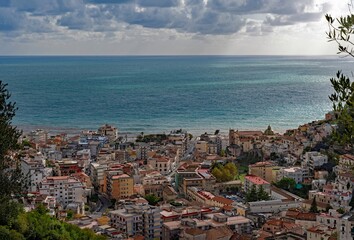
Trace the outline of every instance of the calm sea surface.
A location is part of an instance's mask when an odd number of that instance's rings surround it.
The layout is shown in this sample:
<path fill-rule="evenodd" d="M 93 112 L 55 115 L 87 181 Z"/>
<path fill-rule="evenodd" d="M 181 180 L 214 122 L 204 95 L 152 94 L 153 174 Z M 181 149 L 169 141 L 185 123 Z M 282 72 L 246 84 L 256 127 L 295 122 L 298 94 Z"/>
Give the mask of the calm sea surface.
<path fill-rule="evenodd" d="M 248 129 L 265 129 L 269 124 L 278 131 L 296 127 L 300 124 L 321 118 L 332 108 L 328 96 L 332 91 L 329 79 L 340 69 L 349 74 L 353 63 L 351 59 L 335 57 L 284 57 L 210 56 L 188 56 L 100 57 L 91 57 L 0 57 L 0 79 L 8 83 L 8 88 L 12 94 L 11 100 L 16 101 L 19 109 L 13 123 L 23 128 L 32 128 L 43 127 L 59 129 L 73 128 L 94 129 L 105 123 L 115 124 L 122 132 L 135 133 L 168 132 L 174 129 L 184 128 L 192 132 L 211 132 L 218 128 L 225 133 L 229 128 Z"/>

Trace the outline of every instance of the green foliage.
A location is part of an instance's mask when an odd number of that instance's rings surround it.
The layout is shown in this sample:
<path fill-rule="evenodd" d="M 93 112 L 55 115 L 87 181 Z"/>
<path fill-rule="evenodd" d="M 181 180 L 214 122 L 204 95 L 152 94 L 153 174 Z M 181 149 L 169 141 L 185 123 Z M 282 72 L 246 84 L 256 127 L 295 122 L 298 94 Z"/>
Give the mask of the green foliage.
<path fill-rule="evenodd" d="M 47 215 L 47 211 L 44 206 L 40 206 L 34 211 L 25 214 L 21 205 L 12 199 L 12 195 L 19 195 L 24 188 L 25 184 L 22 177 L 18 158 L 16 154 L 16 150 L 20 149 L 18 142 L 21 132 L 11 125 L 13 118 L 17 109 L 14 103 L 8 101 L 11 95 L 6 88 L 8 86 L 0 80 L 0 187 L 0 239 L 19 240 L 27 239 L 32 240 L 50 239 L 57 240 L 90 240 L 88 239 L 98 240 L 105 239 L 105 237 L 96 235 L 94 232 L 87 230 L 81 230 L 79 227 L 62 222 Z"/>
<path fill-rule="evenodd" d="M 74 214 L 73 210 L 68 210 L 67 213 L 67 218 L 66 216 L 67 220 L 72 220 L 74 218 Z"/>
<path fill-rule="evenodd" d="M 220 164 L 217 164 L 213 167 L 211 172 L 218 182 L 224 182 L 233 180 L 237 177 L 238 173 L 238 170 L 235 164 L 231 162 L 229 162 L 224 165 Z"/>
<path fill-rule="evenodd" d="M 222 177 L 222 174 L 223 176 L 221 169 L 220 171 L 219 167 L 214 167 L 211 172 L 213 176 L 218 180 L 216 181 L 221 181 Z"/>
<path fill-rule="evenodd" d="M 296 189 L 296 183 L 294 179 L 288 178 L 284 178 L 279 181 L 274 183 L 273 184 L 277 187 L 283 189 L 303 198 L 307 198 L 309 190 L 311 190 L 311 184 L 302 184 L 302 188 L 298 189 L 297 187 Z"/>
<path fill-rule="evenodd" d="M 12 119 L 15 115 L 17 108 L 14 103 L 9 101 L 11 95 L 7 89 L 6 90 L 7 85 L 0 80 L 0 187 L 0 202 L 7 201 L 11 198 L 11 194 L 16 194 L 22 190 L 23 185 L 19 163 L 18 159 L 14 153 L 15 150 L 19 149 L 18 139 L 22 133 L 10 124 L 12 124 Z"/>
<path fill-rule="evenodd" d="M 246 194 L 246 201 L 248 202 L 252 202 L 257 201 L 258 198 L 257 193 L 256 186 L 254 185 L 252 185 L 251 190 L 249 190 Z"/>
<path fill-rule="evenodd" d="M 25 213 L 23 212 L 17 215 L 16 220 L 11 224 L 1 224 L 5 226 L 0 226 L 0 239 L 16 239 L 20 240 L 24 239 L 33 240 L 49 239 L 60 240 L 100 240 L 107 239 L 103 236 L 96 235 L 93 231 L 87 229 L 83 230 L 76 226 L 58 220 L 48 215 L 45 207 L 40 205 L 37 209 L 31 212 Z"/>
<path fill-rule="evenodd" d="M 165 134 L 150 134 L 148 135 L 138 135 L 136 141 L 137 142 L 144 142 L 146 143 L 151 142 L 155 142 L 160 143 L 165 140 L 167 140 L 167 135 Z"/>
<path fill-rule="evenodd" d="M 264 201 L 270 200 L 270 196 L 269 195 L 264 189 L 262 185 L 257 189 L 255 185 L 252 185 L 251 189 L 247 192 L 245 198 L 246 196 L 246 201 L 249 202 L 259 201 L 266 200 Z"/>
<path fill-rule="evenodd" d="M 294 189 L 295 189 L 296 183 L 294 179 L 290 178 L 282 178 L 282 179 L 275 183 L 274 185 L 280 188 L 285 190 L 290 191 Z"/>
<path fill-rule="evenodd" d="M 226 151 L 223 149 L 221 149 L 219 155 L 222 157 L 226 157 L 227 155 Z"/>
<path fill-rule="evenodd" d="M 146 194 L 144 198 L 148 201 L 150 205 L 155 206 L 160 200 L 161 202 L 161 198 L 160 198 L 153 194 Z"/>
<path fill-rule="evenodd" d="M 175 202 L 173 201 L 171 202 L 170 203 L 170 204 L 176 207 L 184 206 L 183 205 L 183 204 L 179 202 Z"/>
<path fill-rule="evenodd" d="M 24 240 L 25 238 L 22 234 L 15 231 L 16 230 L 11 230 L 7 227 L 3 226 L 0 226 L 0 239 L 18 240 Z"/>
<path fill-rule="evenodd" d="M 337 144 L 344 146 L 353 147 L 354 145 L 354 83 L 350 81 L 350 79 L 340 71 L 338 71 L 335 77 L 330 79 L 332 85 L 335 92 L 328 97 L 332 102 L 334 110 L 336 114 L 336 120 L 337 128 L 332 135 L 332 140 Z M 338 46 L 338 54 L 343 54 L 354 57 L 354 48 L 353 50 L 354 43 L 349 39 L 354 32 L 354 16 L 351 12 L 349 15 L 335 19 L 328 14 L 325 16 L 330 30 L 327 32 L 327 36 L 330 42 L 335 42 Z"/>
<path fill-rule="evenodd" d="M 338 208 L 340 209 L 337 209 L 337 212 L 340 214 L 344 214 L 345 212 L 346 211 L 342 208 Z"/>
<path fill-rule="evenodd" d="M 14 201 L 10 200 L 5 200 L 7 201 L 0 202 L 0 225 L 6 225 L 10 227 L 14 226 L 13 225 L 16 221 L 18 215 L 23 212 L 23 206 L 18 203 Z"/>
<path fill-rule="evenodd" d="M 94 203 L 98 202 L 99 198 L 98 199 L 98 194 L 94 193 L 96 194 L 92 194 L 89 198 L 90 203 L 91 202 L 96 202 Z"/>
<path fill-rule="evenodd" d="M 270 196 L 269 195 L 264 189 L 262 185 L 258 188 L 257 195 L 257 197 L 258 201 L 265 200 L 270 200 Z"/>

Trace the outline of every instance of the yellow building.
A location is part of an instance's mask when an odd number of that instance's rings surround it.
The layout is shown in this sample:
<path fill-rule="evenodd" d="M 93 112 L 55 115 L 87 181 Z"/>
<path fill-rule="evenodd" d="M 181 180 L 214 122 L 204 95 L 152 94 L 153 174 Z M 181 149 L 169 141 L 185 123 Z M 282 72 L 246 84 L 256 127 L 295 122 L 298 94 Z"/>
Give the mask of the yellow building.
<path fill-rule="evenodd" d="M 134 194 L 134 186 L 133 177 L 129 176 L 130 175 L 120 173 L 116 171 L 107 171 L 105 175 L 105 191 L 108 196 L 112 199 L 122 199 L 127 198 Z"/>
<path fill-rule="evenodd" d="M 272 182 L 277 180 L 272 178 L 274 178 L 274 175 L 273 177 L 274 172 L 273 170 L 275 166 L 274 162 L 266 161 L 264 162 L 258 162 L 249 166 L 249 174 L 257 176 L 271 183 Z"/>

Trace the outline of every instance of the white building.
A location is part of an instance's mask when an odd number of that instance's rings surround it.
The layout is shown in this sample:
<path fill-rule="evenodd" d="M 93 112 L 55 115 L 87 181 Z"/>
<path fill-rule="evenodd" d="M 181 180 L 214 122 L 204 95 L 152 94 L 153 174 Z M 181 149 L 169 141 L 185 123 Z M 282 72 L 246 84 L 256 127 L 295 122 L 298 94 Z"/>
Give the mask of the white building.
<path fill-rule="evenodd" d="M 21 171 L 25 178 L 26 178 L 28 186 L 28 191 L 33 192 L 37 192 L 41 181 L 44 178 L 52 175 L 52 168 L 46 168 L 45 164 L 45 160 L 42 154 L 41 153 L 37 153 L 34 157 L 27 156 L 21 159 Z"/>
<path fill-rule="evenodd" d="M 306 152 L 304 156 L 303 157 L 302 167 L 305 168 L 307 168 L 308 167 L 311 172 L 317 167 L 319 167 L 326 163 L 328 163 L 328 157 L 318 152 L 312 151 L 314 152 Z"/>
<path fill-rule="evenodd" d="M 70 176 L 57 176 L 55 177 L 47 177 L 42 180 L 39 190 L 40 194 L 52 196 L 56 198 L 57 202 L 63 204 L 64 207 L 71 203 L 78 203 L 83 206 L 86 201 L 86 194 L 84 185 L 77 178 Z"/>
<path fill-rule="evenodd" d="M 289 201 L 283 201 L 279 199 L 275 200 L 261 201 L 253 202 L 249 202 L 249 209 L 251 213 L 278 213 L 282 211 L 286 210 L 290 208 L 299 208 L 301 205 L 301 201 L 295 201 L 297 200 Z"/>
<path fill-rule="evenodd" d="M 137 204 L 133 205 L 125 205 L 123 208 L 109 212 L 110 221 L 110 225 L 116 228 L 120 231 L 124 233 L 127 237 L 131 237 L 139 234 L 144 236 L 148 239 L 160 239 L 161 235 L 161 227 L 162 223 L 160 214 L 161 210 L 159 208 L 145 204 Z"/>
<path fill-rule="evenodd" d="M 103 191 L 104 179 L 104 172 L 108 169 L 108 165 L 107 164 L 91 163 L 90 166 L 90 173 L 91 181 L 94 187 L 100 191 Z"/>
<path fill-rule="evenodd" d="M 303 181 L 303 177 L 304 173 L 302 168 L 300 167 L 291 167 L 289 168 L 283 168 L 279 170 L 277 177 L 278 177 L 278 181 L 282 179 L 283 178 L 289 178 L 294 179 L 296 183 L 302 183 Z"/>

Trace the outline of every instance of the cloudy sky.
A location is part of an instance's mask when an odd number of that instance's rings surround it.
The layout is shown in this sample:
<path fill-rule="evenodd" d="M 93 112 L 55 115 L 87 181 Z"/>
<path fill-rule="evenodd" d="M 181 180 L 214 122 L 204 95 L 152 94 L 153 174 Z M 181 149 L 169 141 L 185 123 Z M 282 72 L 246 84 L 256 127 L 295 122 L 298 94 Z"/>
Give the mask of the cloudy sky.
<path fill-rule="evenodd" d="M 331 13 L 334 17 L 348 13 L 348 0 L 342 0 L 0 0 L 0 55 L 19 54 L 73 55 L 94 54 L 106 55 L 183 54 L 239 54 L 304 55 L 333 54 L 337 51 L 335 44 L 327 42 L 325 33 L 328 28 L 324 18 L 324 13 Z"/>

